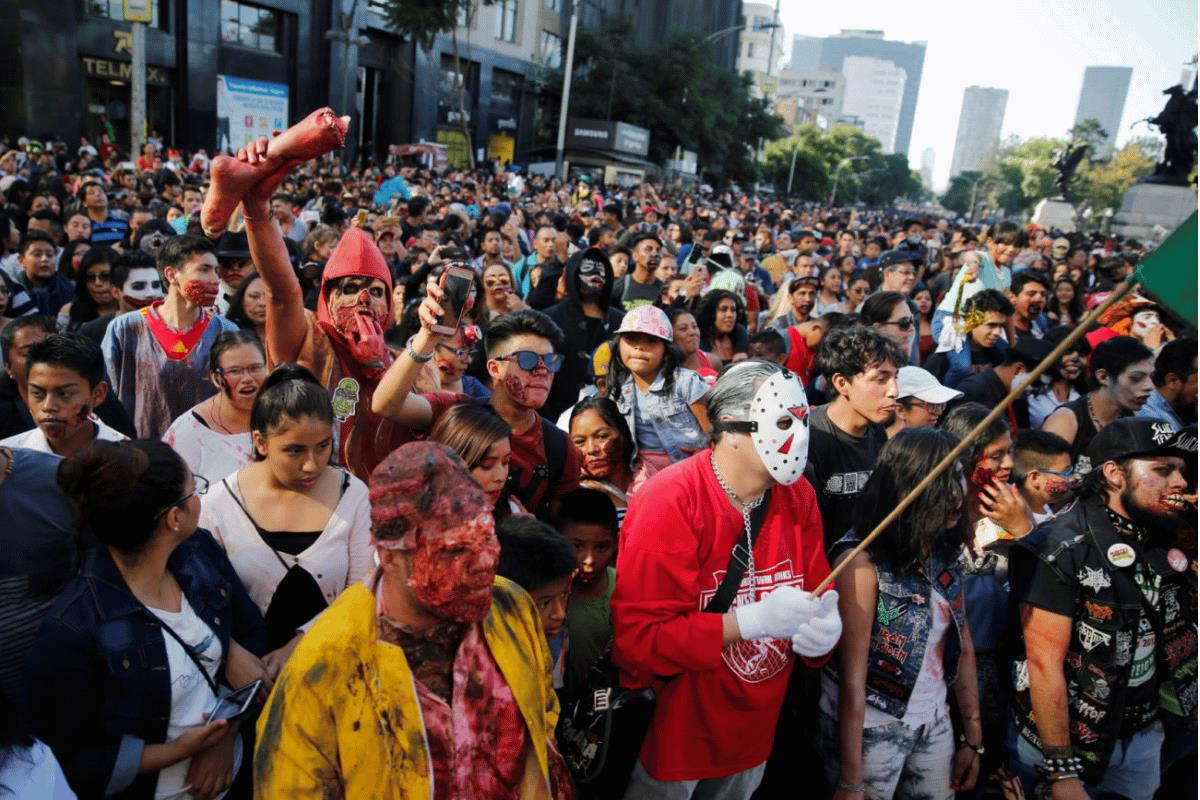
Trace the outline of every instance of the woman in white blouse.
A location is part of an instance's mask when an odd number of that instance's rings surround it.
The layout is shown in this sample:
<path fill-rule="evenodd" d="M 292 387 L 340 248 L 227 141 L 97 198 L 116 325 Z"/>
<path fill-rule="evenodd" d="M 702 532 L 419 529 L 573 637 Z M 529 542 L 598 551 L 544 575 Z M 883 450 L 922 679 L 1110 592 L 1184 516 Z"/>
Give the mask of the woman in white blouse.
<path fill-rule="evenodd" d="M 372 565 L 369 498 L 366 485 L 343 469 L 330 465 L 334 425 L 328 393 L 305 368 L 287 363 L 275 369 L 265 380 L 250 415 L 256 460 L 213 485 L 203 504 L 200 525 L 208 529 L 225 549 L 242 582 L 267 620 L 268 650 L 263 662 L 273 678 L 314 618 L 347 586 L 365 577 Z"/>
<path fill-rule="evenodd" d="M 218 391 L 177 418 L 163 436 L 163 440 L 182 457 L 194 474 L 202 475 L 214 483 L 254 460 L 254 446 L 250 428 L 251 411 L 266 373 L 266 360 L 262 342 L 250 331 L 227 331 L 217 337 L 209 354 L 209 378 Z"/>

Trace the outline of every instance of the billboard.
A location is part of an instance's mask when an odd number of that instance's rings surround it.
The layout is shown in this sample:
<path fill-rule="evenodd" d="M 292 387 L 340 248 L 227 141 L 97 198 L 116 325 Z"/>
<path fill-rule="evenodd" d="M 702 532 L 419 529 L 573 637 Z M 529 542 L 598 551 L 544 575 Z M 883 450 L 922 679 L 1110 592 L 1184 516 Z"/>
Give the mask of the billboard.
<path fill-rule="evenodd" d="M 283 130 L 287 127 L 288 113 L 288 89 L 286 85 L 239 78 L 231 76 L 217 75 L 217 151 L 233 153 L 259 136 L 271 136 L 273 130 Z"/>

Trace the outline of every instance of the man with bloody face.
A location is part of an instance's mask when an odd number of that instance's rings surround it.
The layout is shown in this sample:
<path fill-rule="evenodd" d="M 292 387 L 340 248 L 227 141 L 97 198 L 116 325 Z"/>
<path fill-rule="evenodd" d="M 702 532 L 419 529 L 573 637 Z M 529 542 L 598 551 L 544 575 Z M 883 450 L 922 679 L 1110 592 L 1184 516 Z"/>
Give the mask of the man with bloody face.
<path fill-rule="evenodd" d="M 259 722 L 255 770 L 255 797 L 488 798 L 570 798 L 571 784 L 553 738 L 560 707 L 549 680 L 550 656 L 533 601 L 514 584 L 495 575 L 500 553 L 489 501 L 457 454 L 439 443 L 415 442 L 400 447 L 375 469 L 370 480 L 372 531 L 380 566 L 368 579 L 347 589 L 306 634 L 281 673 Z"/>
<path fill-rule="evenodd" d="M 295 361 L 311 370 L 331 393 L 335 420 L 335 460 L 364 481 L 387 454 L 411 438 L 409 429 L 385 420 L 372 411 L 372 395 L 392 359 L 382 334 L 392 318 L 392 276 L 380 251 L 369 235 L 357 228 L 348 228 L 325 266 L 315 314 L 304 309 L 302 289 L 289 260 L 283 238 L 270 213 L 270 199 L 294 163 L 275 156 L 270 148 L 289 134 L 271 142 L 261 139 L 239 153 L 239 164 L 259 170 L 259 182 L 249 186 L 241 196 L 246 220 L 246 232 L 253 261 L 268 289 L 266 343 L 269 366 Z M 461 398 L 457 395 L 442 393 L 425 396 L 441 411 Z M 229 186 L 214 187 L 223 194 L 237 183 L 231 179 Z M 220 182 L 221 173 L 214 170 L 214 182 Z"/>

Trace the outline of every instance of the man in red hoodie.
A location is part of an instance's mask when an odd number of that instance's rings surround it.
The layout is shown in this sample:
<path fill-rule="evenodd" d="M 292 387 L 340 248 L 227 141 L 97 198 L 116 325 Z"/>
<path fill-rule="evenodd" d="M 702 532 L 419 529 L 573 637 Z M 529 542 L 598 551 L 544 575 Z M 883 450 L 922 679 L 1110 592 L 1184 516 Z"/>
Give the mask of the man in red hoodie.
<path fill-rule="evenodd" d="M 660 472 L 634 497 L 622 527 L 612 608 L 614 659 L 626 687 L 654 686 L 658 702 L 625 798 L 750 797 L 760 783 L 796 653 L 812 668 L 822 664 L 842 633 L 835 590 L 814 598 L 811 592 L 829 573 L 814 490 L 802 476 L 808 453 L 807 401 L 798 377 L 772 362 L 751 359 L 729 368 L 704 398 L 715 435 L 714 446 Z M 762 522 L 755 532 L 756 508 Z"/>
<path fill-rule="evenodd" d="M 270 199 L 287 173 L 286 168 L 268 174 L 241 198 L 252 259 L 268 290 L 266 345 L 269 366 L 294 361 L 310 369 L 331 393 L 335 424 L 335 460 L 365 482 L 374 468 L 393 450 L 413 438 L 411 431 L 372 412 L 372 395 L 392 359 L 384 340 L 384 327 L 392 316 L 392 278 L 382 254 L 369 235 L 357 228 L 348 228 L 325 266 L 315 314 L 304 308 L 302 291 L 281 234 L 270 213 Z M 267 140 L 262 138 L 238 156 L 254 166 L 267 160 Z M 448 393 L 423 395 L 439 413 L 464 396 Z"/>

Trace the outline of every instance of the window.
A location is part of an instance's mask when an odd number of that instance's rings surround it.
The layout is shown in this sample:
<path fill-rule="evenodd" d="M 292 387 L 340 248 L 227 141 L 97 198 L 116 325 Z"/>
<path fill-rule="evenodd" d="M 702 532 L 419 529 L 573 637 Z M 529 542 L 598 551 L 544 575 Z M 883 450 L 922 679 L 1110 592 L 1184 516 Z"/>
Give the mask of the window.
<path fill-rule="evenodd" d="M 246 4 L 232 0 L 222 0 L 221 7 L 222 43 L 272 52 L 281 52 L 281 21 L 279 12 Z"/>
<path fill-rule="evenodd" d="M 543 7 L 554 12 L 562 12 L 562 0 L 543 0 Z"/>
<path fill-rule="evenodd" d="M 516 41 L 517 16 L 517 0 L 497 0 L 494 7 L 496 15 L 495 37 L 500 40 L 511 42 Z"/>
<path fill-rule="evenodd" d="M 541 40 L 541 57 L 544 64 L 551 69 L 557 69 L 561 66 L 562 60 L 562 56 L 561 37 L 550 31 L 543 30 Z"/>
<path fill-rule="evenodd" d="M 755 58 L 755 51 L 754 42 L 747 42 L 746 58 L 751 59 Z"/>
<path fill-rule="evenodd" d="M 124 21 L 123 0 L 86 0 L 88 14 L 118 21 Z M 169 4 L 163 3 L 160 7 L 160 0 L 151 0 L 150 4 L 152 17 L 148 26 L 166 30 L 167 26 L 166 11 Z"/>

